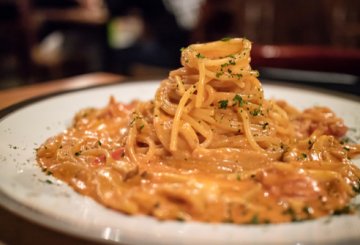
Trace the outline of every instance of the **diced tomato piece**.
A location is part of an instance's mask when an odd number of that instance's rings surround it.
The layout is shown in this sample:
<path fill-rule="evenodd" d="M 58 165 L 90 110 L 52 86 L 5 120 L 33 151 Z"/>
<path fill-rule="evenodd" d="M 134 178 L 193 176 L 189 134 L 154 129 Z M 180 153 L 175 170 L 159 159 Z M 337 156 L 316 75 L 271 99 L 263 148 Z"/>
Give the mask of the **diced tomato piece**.
<path fill-rule="evenodd" d="M 105 155 L 101 155 L 101 156 L 96 157 L 92 163 L 93 166 L 100 166 L 104 164 L 106 160 L 106 156 Z"/>
<path fill-rule="evenodd" d="M 125 153 L 125 148 L 123 147 L 121 147 L 117 149 L 111 153 L 111 157 L 115 160 L 119 160 L 123 157 Z"/>

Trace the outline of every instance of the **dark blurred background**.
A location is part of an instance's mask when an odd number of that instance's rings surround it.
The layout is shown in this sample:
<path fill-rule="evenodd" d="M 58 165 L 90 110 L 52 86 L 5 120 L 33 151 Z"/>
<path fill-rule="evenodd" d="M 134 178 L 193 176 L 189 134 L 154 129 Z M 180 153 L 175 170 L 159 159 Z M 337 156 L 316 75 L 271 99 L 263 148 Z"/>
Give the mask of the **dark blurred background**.
<path fill-rule="evenodd" d="M 322 0 L 314 1 L 292 0 L 149 0 L 0 0 L 0 89 L 36 83 L 86 73 L 100 71 L 115 73 L 137 78 L 167 76 L 168 70 L 180 66 L 180 48 L 194 42 L 212 41 L 225 37 L 245 37 L 253 41 L 252 68 L 259 69 L 263 78 L 309 83 L 359 94 L 360 58 L 360 0 Z"/>

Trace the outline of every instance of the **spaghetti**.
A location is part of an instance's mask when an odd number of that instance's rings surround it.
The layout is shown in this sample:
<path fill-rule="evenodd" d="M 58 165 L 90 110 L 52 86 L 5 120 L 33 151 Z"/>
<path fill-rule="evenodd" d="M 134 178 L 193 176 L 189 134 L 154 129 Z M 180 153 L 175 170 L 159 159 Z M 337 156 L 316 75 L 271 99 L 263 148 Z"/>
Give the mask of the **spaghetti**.
<path fill-rule="evenodd" d="M 47 140 L 37 151 L 37 160 L 42 168 L 72 186 L 76 191 L 89 196 L 106 206 L 128 214 L 142 214 L 154 216 L 160 219 L 195 220 L 207 222 L 260 223 L 278 223 L 311 219 L 341 212 L 351 212 L 350 201 L 360 191 L 360 171 L 349 159 L 360 152 L 360 146 L 341 141 L 347 130 L 342 120 L 326 107 L 314 107 L 301 112 L 283 101 L 266 100 L 256 71 L 250 68 L 251 42 L 245 39 L 234 38 L 207 43 L 190 45 L 182 51 L 181 60 L 183 67 L 170 72 L 169 77 L 162 81 L 153 100 L 146 102 L 135 101 L 129 104 L 120 103 L 111 97 L 108 105 L 101 109 L 85 109 L 77 113 L 72 126 L 62 133 Z"/>

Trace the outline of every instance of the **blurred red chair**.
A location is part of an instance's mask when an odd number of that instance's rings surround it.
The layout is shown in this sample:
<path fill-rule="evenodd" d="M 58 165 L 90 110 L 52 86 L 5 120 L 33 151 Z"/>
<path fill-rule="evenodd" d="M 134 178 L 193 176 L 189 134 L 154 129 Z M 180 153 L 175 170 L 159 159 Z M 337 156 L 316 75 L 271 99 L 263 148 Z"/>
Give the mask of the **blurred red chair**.
<path fill-rule="evenodd" d="M 322 46 L 316 46 L 274 45 L 254 45 L 251 56 L 252 58 L 252 65 L 254 68 L 267 67 L 288 68 L 293 69 L 318 71 L 342 73 L 360 75 L 360 49 L 348 49 L 334 48 Z"/>
<path fill-rule="evenodd" d="M 282 46 L 270 45 L 254 45 L 251 55 L 252 59 L 251 63 L 253 68 L 260 70 L 260 77 L 263 79 L 301 83 L 335 90 L 345 92 L 349 92 L 358 95 L 360 94 L 360 50 L 356 49 L 347 49 L 333 48 L 322 46 L 292 46 L 286 45 Z"/>

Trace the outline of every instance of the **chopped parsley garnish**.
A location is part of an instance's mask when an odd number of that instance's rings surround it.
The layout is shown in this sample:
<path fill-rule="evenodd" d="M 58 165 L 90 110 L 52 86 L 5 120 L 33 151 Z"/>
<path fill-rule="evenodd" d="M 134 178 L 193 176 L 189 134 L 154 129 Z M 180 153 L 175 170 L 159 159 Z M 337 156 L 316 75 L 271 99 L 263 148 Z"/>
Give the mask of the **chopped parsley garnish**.
<path fill-rule="evenodd" d="M 146 125 L 142 124 L 139 129 L 141 131 L 144 127 Z"/>
<path fill-rule="evenodd" d="M 80 156 L 81 155 L 81 151 L 77 151 L 79 152 L 75 152 L 75 156 Z"/>
<path fill-rule="evenodd" d="M 347 146 L 345 146 L 342 148 L 346 151 L 349 151 L 351 149 Z"/>
<path fill-rule="evenodd" d="M 231 65 L 235 65 L 237 63 L 233 60 L 229 60 L 229 64 Z"/>
<path fill-rule="evenodd" d="M 254 70 L 253 74 L 255 77 L 259 77 L 259 72 L 256 70 Z"/>
<path fill-rule="evenodd" d="M 242 97 L 240 95 L 236 94 L 233 99 L 234 105 L 238 104 L 236 105 L 241 106 L 245 105 L 244 104 L 244 101 Z"/>
<path fill-rule="evenodd" d="M 236 73 L 237 74 L 232 74 L 232 76 L 238 78 L 236 79 L 240 79 L 242 76 L 242 74 Z"/>
<path fill-rule="evenodd" d="M 230 63 L 223 63 L 222 65 L 221 63 L 221 68 L 223 68 L 230 65 L 228 64 Z"/>
<path fill-rule="evenodd" d="M 290 207 L 284 211 L 283 214 L 285 215 L 289 215 L 291 217 L 291 221 L 294 222 L 300 221 L 295 211 L 292 207 Z"/>
<path fill-rule="evenodd" d="M 251 224 L 259 224 L 259 222 L 258 215 L 256 214 L 254 215 L 253 215 L 252 219 L 250 221 Z"/>
<path fill-rule="evenodd" d="M 99 147 L 100 146 L 102 145 L 102 144 L 100 140 L 98 142 Z"/>
<path fill-rule="evenodd" d="M 44 181 L 48 184 L 53 184 L 53 182 L 51 180 L 47 179 Z"/>
<path fill-rule="evenodd" d="M 236 177 L 237 181 L 241 181 L 241 177 L 240 174 L 236 174 L 238 175 Z"/>
<path fill-rule="evenodd" d="M 254 109 L 252 112 L 250 112 L 251 115 L 256 116 L 260 115 L 261 113 L 261 109 L 259 108 Z"/>
<path fill-rule="evenodd" d="M 137 116 L 134 117 L 130 123 L 130 127 L 131 126 L 135 123 L 136 120 L 141 119 L 143 118 L 141 117 L 137 115 Z"/>
<path fill-rule="evenodd" d="M 45 168 L 41 170 L 47 174 L 45 175 L 52 175 L 53 173 L 46 168 Z"/>
<path fill-rule="evenodd" d="M 200 53 L 199 52 L 196 56 L 197 58 L 201 58 L 201 59 L 206 57 Z"/>
<path fill-rule="evenodd" d="M 311 216 L 312 212 L 312 208 L 308 206 L 304 206 L 302 209 L 302 210 L 307 216 Z"/>
<path fill-rule="evenodd" d="M 181 48 L 180 49 L 181 52 L 185 50 L 187 48 L 183 47 Z"/>
<path fill-rule="evenodd" d="M 306 159 L 307 158 L 307 154 L 305 153 L 301 153 L 301 155 L 302 159 Z"/>
<path fill-rule="evenodd" d="M 349 141 L 351 140 L 347 137 L 343 138 L 340 142 L 340 144 L 343 144 L 351 142 Z"/>
<path fill-rule="evenodd" d="M 217 79 L 218 78 L 224 74 L 224 72 L 222 70 L 221 72 L 217 72 L 216 75 Z"/>
<path fill-rule="evenodd" d="M 219 108 L 222 109 L 226 109 L 228 104 L 228 100 L 221 100 L 217 103 L 219 103 Z"/>
<path fill-rule="evenodd" d="M 225 37 L 220 40 L 224 42 L 231 40 L 233 38 L 231 37 Z"/>

